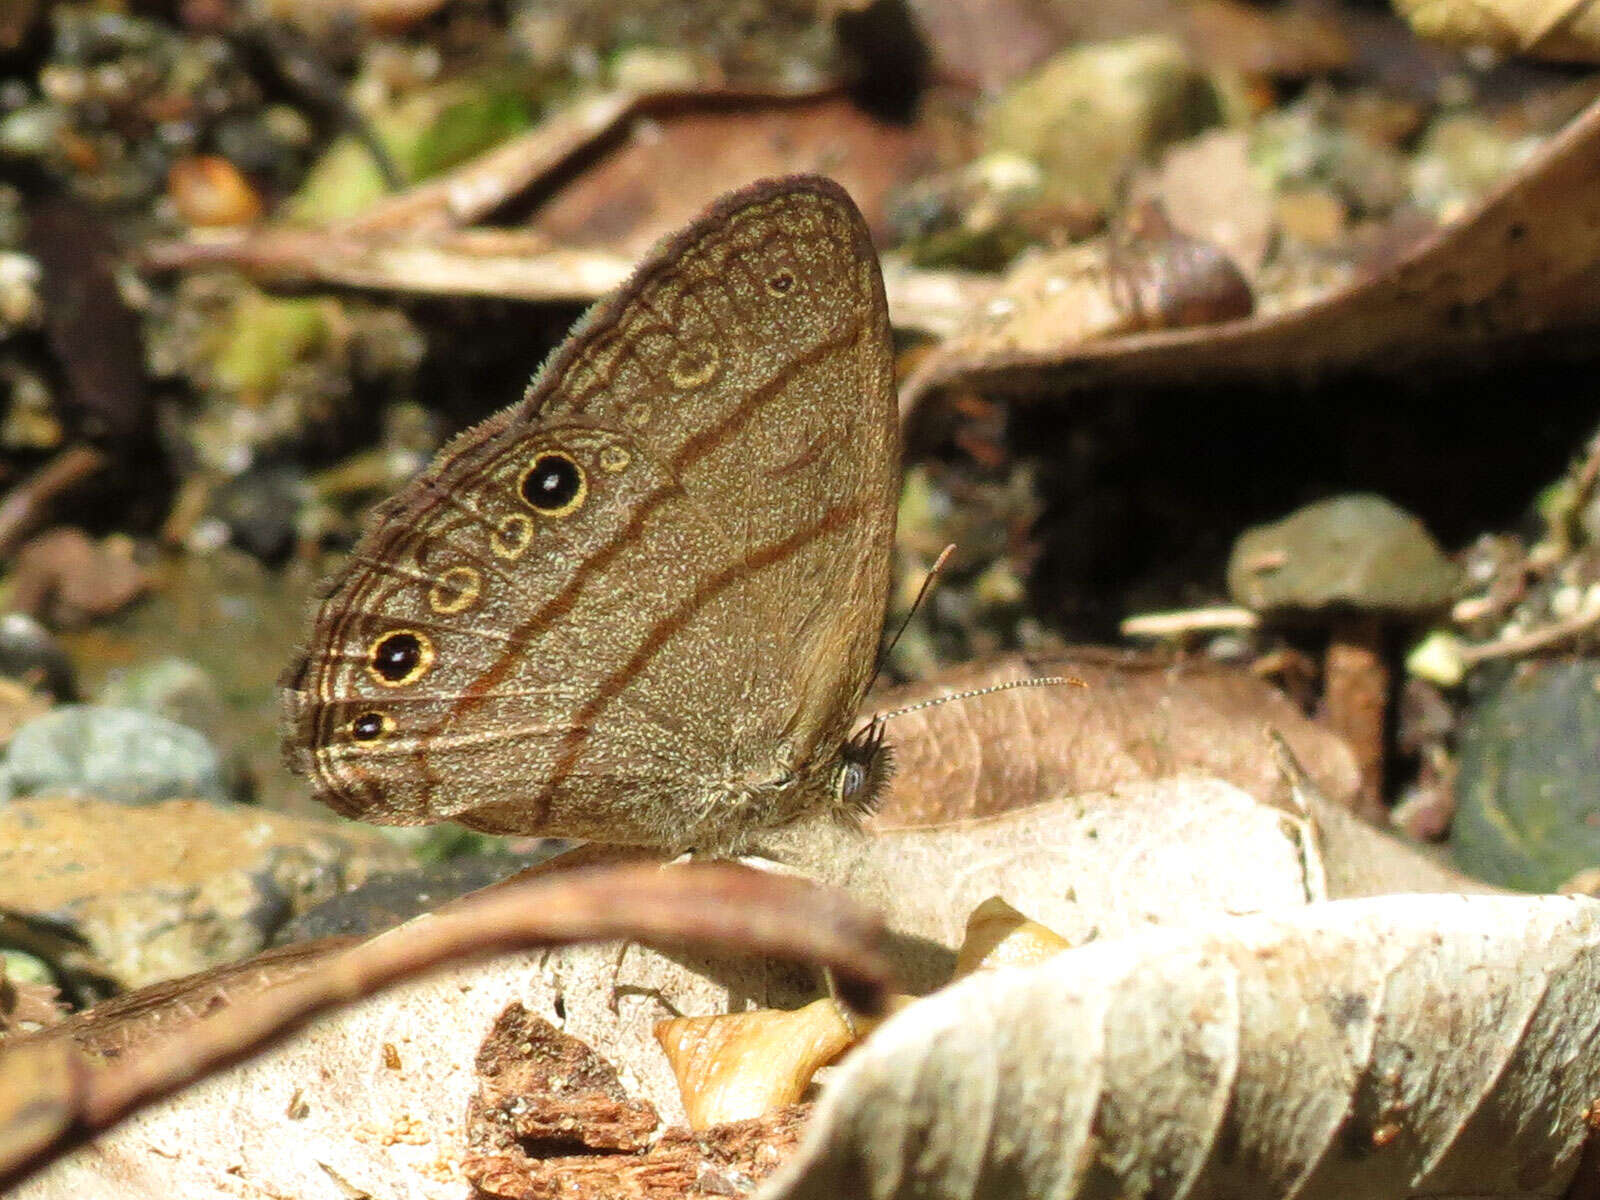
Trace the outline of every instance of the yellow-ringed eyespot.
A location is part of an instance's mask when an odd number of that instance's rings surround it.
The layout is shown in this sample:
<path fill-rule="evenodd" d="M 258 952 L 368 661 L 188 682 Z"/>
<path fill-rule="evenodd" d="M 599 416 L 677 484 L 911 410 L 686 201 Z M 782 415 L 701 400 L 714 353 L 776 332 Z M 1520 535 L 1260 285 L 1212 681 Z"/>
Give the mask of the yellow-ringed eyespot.
<path fill-rule="evenodd" d="M 364 742 L 375 741 L 392 733 L 395 727 L 393 720 L 385 713 L 374 711 L 368 711 L 360 714 L 351 720 L 348 727 L 349 734 L 353 741 Z"/>
<path fill-rule="evenodd" d="M 563 451 L 543 451 L 520 474 L 517 485 L 518 496 L 529 506 L 545 516 L 558 517 L 569 515 L 581 507 L 587 495 L 587 481 L 585 473 L 574 458 Z"/>
<path fill-rule="evenodd" d="M 533 537 L 533 524 L 531 519 L 524 514 L 514 513 L 503 518 L 491 536 L 491 548 L 497 556 L 516 561 L 527 549 Z"/>
<path fill-rule="evenodd" d="M 429 589 L 428 598 L 430 607 L 436 612 L 445 615 L 459 613 L 473 606 L 480 596 L 482 579 L 480 573 L 474 566 L 458 565 L 447 569 L 438 577 Z"/>
<path fill-rule="evenodd" d="M 376 639 L 370 647 L 367 669 L 370 676 L 381 686 L 388 688 L 401 687 L 414 682 L 425 674 L 434 661 L 434 648 L 427 636 L 414 630 L 402 629 L 389 632 Z"/>
<path fill-rule="evenodd" d="M 684 389 L 694 389 L 707 383 L 716 375 L 720 362 L 720 353 L 712 342 L 697 340 L 678 350 L 668 365 L 668 374 L 675 386 Z"/>

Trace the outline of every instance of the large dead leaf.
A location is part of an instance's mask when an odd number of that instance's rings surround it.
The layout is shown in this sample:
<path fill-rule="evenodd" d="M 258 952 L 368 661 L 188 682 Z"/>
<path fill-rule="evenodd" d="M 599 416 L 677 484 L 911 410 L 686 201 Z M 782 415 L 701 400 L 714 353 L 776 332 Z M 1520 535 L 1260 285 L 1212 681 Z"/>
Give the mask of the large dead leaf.
<path fill-rule="evenodd" d="M 1046 670 L 1072 669 L 1092 686 L 1015 691 L 931 708 L 896 720 L 895 739 L 908 765 L 899 785 L 939 794 L 935 803 L 895 799 L 934 824 L 862 834 L 826 821 L 778 832 L 756 849 L 789 869 L 838 886 L 882 911 L 893 933 L 887 953 L 912 991 L 930 991 L 950 978 L 969 912 L 996 894 L 1076 943 L 1132 937 L 1153 926 L 1200 928 L 1224 914 L 1290 912 L 1335 896 L 1390 891 L 1455 891 L 1472 886 L 1352 818 L 1285 763 L 1274 781 L 1272 729 L 1313 756 L 1338 746 L 1258 683 L 1228 672 L 1081 653 Z M 234 1065 L 141 1112 L 17 1189 L 30 1199 L 106 1194 L 137 1198 L 219 1195 L 219 1179 L 247 1194 L 322 1195 L 332 1178 L 355 1192 L 457 1200 L 469 1158 L 477 1178 L 514 1190 L 536 1179 L 684 1178 L 705 1164 L 710 1179 L 788 1143 L 794 1119 L 673 1133 L 685 1118 L 676 1078 L 653 1034 L 662 1018 L 801 1006 L 819 994 L 816 974 L 788 965 L 608 944 L 508 956 L 412 981 L 312 1022 L 261 1057 Z M 551 1025 L 550 1046 L 579 1059 L 589 1052 L 614 1067 L 621 1094 L 602 1080 L 565 1110 L 557 1088 L 538 1109 L 545 1122 L 611 1105 L 619 1121 L 641 1103 L 659 1119 L 654 1141 L 626 1163 L 596 1164 L 594 1151 L 531 1136 L 532 1149 L 486 1145 L 467 1115 L 470 1100 L 508 1113 L 503 1087 L 485 1101 L 481 1056 L 513 1006 L 521 1006 L 529 1029 Z M 313 986 L 328 952 L 313 949 L 241 966 L 231 973 L 125 999 L 39 1037 L 55 1046 L 157 1062 L 162 1045 L 181 1047 L 191 1074 L 211 1061 L 184 1040 L 197 1028 L 220 1031 L 265 984 Z M 12 1068 L 72 1093 L 77 1076 L 60 1056 Z M 1014 663 L 941 683 L 943 688 L 988 682 L 1018 669 Z M 409 948 L 427 919 L 368 944 Z M 980 740 L 986 751 L 976 772 L 950 769 Z M 640 857 L 639 853 L 586 847 L 579 859 Z M 1323 773 L 1349 776 L 1335 750 Z M 1004 796 L 997 812 L 973 802 L 980 795 Z M 726 904 L 717 920 L 756 920 Z M 818 924 L 797 906 L 787 927 Z M 1160 736 L 1140 741 L 1140 722 L 1152 722 Z M 223 1021 L 196 1019 L 221 1007 Z M 557 873 L 570 857 L 534 873 Z"/>
<path fill-rule="evenodd" d="M 1282 772 L 1267 733 L 1281 735 L 1322 793 L 1342 803 L 1354 796 L 1358 783 L 1355 761 L 1341 738 L 1302 715 L 1280 692 L 1247 672 L 1202 661 L 1084 648 L 1049 657 L 1008 656 L 948 671 L 936 680 L 900 688 L 873 699 L 867 711 L 884 711 L 1025 679 L 1064 676 L 1088 685 L 1016 688 L 910 712 L 891 720 L 887 728 L 897 767 L 887 796 L 873 818 L 873 828 L 883 830 L 986 816 L 1058 796 L 1098 792 L 1123 785 L 1190 772 L 1222 778 L 1264 801 L 1280 791 Z"/>
<path fill-rule="evenodd" d="M 1292 912 L 1221 920 L 1204 929 L 1150 931 L 1065 952 L 1040 966 L 974 976 L 897 1014 L 848 1060 L 819 1107 L 799 1156 L 761 1194 L 766 1200 L 849 1197 L 1192 1196 L 1261 1197 L 1556 1196 L 1576 1169 L 1600 1077 L 1600 904 L 1573 898 L 1407 896 L 1316 905 Z"/>
<path fill-rule="evenodd" d="M 315 1022 L 263 1057 L 230 1068 L 145 1111 L 16 1190 L 19 1197 L 216 1195 L 218 1179 L 269 1193 L 317 1195 L 330 1176 L 374 1195 L 459 1198 L 468 1101 L 480 1088 L 473 1062 L 508 1005 L 521 1004 L 616 1065 L 633 1098 L 652 1104 L 666 1126 L 683 1121 L 675 1079 L 652 1034 L 656 1021 L 680 1014 L 702 1015 L 754 1007 L 795 1007 L 817 995 L 816 976 L 772 963 L 720 960 L 610 945 L 511 956 L 410 982 Z M 823 826 L 806 846 L 775 847 L 787 864 L 844 883 L 869 902 L 882 903 L 898 935 L 891 952 L 918 989 L 947 979 L 970 907 L 996 893 L 1075 940 L 1136 934 L 1153 923 L 1193 926 L 1224 912 L 1277 912 L 1302 906 L 1326 892 L 1313 833 L 1305 819 L 1259 803 L 1226 783 L 1186 775 L 955 826 L 865 837 Z M 1455 882 L 1397 846 L 1387 878 L 1395 888 L 1451 888 Z M 1348 828 L 1348 853 L 1377 862 L 1373 847 L 1388 840 L 1368 828 Z M 1356 827 L 1354 819 L 1330 808 L 1328 818 Z"/>
<path fill-rule="evenodd" d="M 931 390 L 957 383 L 995 393 L 1038 396 L 1106 383 L 1168 384 L 1246 378 L 1300 379 L 1357 366 L 1396 371 L 1470 350 L 1475 357 L 1569 329 L 1593 327 L 1600 301 L 1600 118 L 1597 101 L 1514 176 L 1456 224 L 1425 238 L 1394 264 L 1304 307 L 1217 324 L 1120 335 L 1118 322 L 1079 320 L 1052 334 L 1044 319 L 1075 286 L 1072 273 L 1018 265 L 1011 281 L 967 327 L 929 355 L 901 389 L 902 412 L 910 412 Z"/>

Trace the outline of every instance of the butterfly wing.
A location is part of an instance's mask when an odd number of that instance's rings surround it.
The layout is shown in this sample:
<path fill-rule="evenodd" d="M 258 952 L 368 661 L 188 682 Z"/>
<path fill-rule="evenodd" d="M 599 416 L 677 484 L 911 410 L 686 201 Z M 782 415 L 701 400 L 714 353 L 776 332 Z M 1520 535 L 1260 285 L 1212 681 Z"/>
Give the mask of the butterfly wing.
<path fill-rule="evenodd" d="M 595 307 L 541 371 L 522 402 L 463 435 L 381 512 L 319 608 L 310 650 L 286 675 L 288 755 L 332 807 L 371 819 L 407 823 L 453 818 L 485 828 L 670 845 L 714 845 L 829 802 L 849 724 L 870 676 L 886 601 L 898 475 L 898 442 L 887 313 L 877 261 L 858 210 L 831 181 L 802 177 L 765 182 L 731 195 L 656 252 L 617 295 Z"/>

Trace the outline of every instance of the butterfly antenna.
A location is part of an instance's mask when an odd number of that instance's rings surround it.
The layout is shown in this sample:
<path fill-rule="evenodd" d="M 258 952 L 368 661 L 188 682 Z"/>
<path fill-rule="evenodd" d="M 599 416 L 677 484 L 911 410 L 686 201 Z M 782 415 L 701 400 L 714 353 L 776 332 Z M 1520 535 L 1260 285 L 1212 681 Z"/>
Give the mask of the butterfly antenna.
<path fill-rule="evenodd" d="M 857 736 L 872 740 L 874 748 L 883 741 L 885 723 L 892 718 L 953 701 L 970 699 L 1019 688 L 1050 686 L 1065 686 L 1088 687 L 1085 681 L 1069 676 L 1049 676 L 1010 681 L 926 700 L 894 710 L 874 715 Z M 877 679 L 892 652 L 957 547 L 954 542 L 946 545 L 926 575 L 910 609 L 881 655 L 869 686 Z"/>
<path fill-rule="evenodd" d="M 950 702 L 975 698 L 1015 689 L 1051 686 L 1088 687 L 1087 682 L 1072 676 L 1050 676 L 1015 680 L 932 698 L 873 716 L 872 723 L 878 726 L 890 719 Z"/>
<path fill-rule="evenodd" d="M 880 655 L 872 677 L 867 685 L 869 689 L 881 673 L 895 647 L 940 575 L 948 560 L 957 548 L 955 542 L 946 545 L 928 571 L 908 612 Z"/>

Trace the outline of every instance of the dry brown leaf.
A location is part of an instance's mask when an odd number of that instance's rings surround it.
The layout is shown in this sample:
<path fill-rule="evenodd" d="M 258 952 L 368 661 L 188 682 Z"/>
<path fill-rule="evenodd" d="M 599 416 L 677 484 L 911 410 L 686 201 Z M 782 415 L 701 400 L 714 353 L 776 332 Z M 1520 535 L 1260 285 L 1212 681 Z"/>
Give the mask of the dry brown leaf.
<path fill-rule="evenodd" d="M 1589 0 L 1396 0 L 1395 7 L 1420 36 L 1450 43 L 1484 46 L 1500 51 L 1559 61 L 1600 62 L 1600 9 Z"/>
<path fill-rule="evenodd" d="M 511 299 L 588 301 L 614 287 L 660 237 L 680 227 L 719 193 L 758 176 L 824 170 L 846 186 L 872 225 L 881 230 L 886 193 L 903 178 L 927 167 L 929 149 L 921 131 L 875 120 L 837 94 L 704 91 L 689 93 L 606 92 L 562 111 L 536 129 L 472 160 L 448 174 L 380 202 L 358 219 L 327 229 L 266 228 L 235 237 L 210 236 L 147 246 L 142 261 L 156 271 L 227 265 L 268 284 L 360 286 L 398 291 L 488 295 Z M 527 225 L 514 229 L 466 228 L 515 198 L 531 193 L 558 168 L 614 142 L 618 143 L 546 201 Z"/>
<path fill-rule="evenodd" d="M 835 95 L 800 100 L 704 104 L 678 112 L 664 111 L 633 123 L 622 145 L 568 183 L 535 213 L 529 225 L 553 245 L 601 248 L 636 260 L 658 241 L 688 223 L 718 195 L 760 177 L 822 171 L 843 184 L 876 232 L 883 231 L 886 196 L 894 187 L 929 168 L 932 156 L 926 135 L 916 126 L 893 125 L 870 117 L 844 97 Z"/>
<path fill-rule="evenodd" d="M 1264 801 L 1280 792 L 1282 771 L 1266 733 L 1278 731 L 1325 795 L 1343 803 L 1354 795 L 1358 783 L 1354 759 L 1341 739 L 1303 716 L 1281 693 L 1245 671 L 1205 663 L 1106 650 L 1081 649 L 1041 659 L 1012 655 L 952 670 L 932 681 L 907 686 L 873 699 L 866 712 L 890 710 L 932 698 L 1026 678 L 1069 676 L 1083 680 L 1087 688 L 1059 686 L 1015 689 L 945 704 L 894 718 L 887 727 L 897 766 L 888 793 L 872 821 L 874 829 L 885 830 L 985 816 L 1065 795 L 1083 794 L 1188 772 L 1226 779 Z"/>
<path fill-rule="evenodd" d="M 1281 78 L 1309 78 L 1349 69 L 1357 54 L 1352 35 L 1338 18 L 1341 11 L 1328 6 L 1289 4 L 1267 8 L 1237 0 L 1194 0 L 1183 8 L 1184 28 L 1198 58 L 1213 71 L 1225 70 Z"/>
<path fill-rule="evenodd" d="M 1206 929 L 1150 931 L 1065 952 L 1040 967 L 977 975 L 898 1013 L 846 1061 L 817 1110 L 799 1155 L 760 1194 L 764 1200 L 862 1198 L 1161 1195 L 1252 1197 L 1522 1197 L 1559 1194 L 1575 1171 L 1600 1083 L 1600 903 L 1569 897 L 1407 896 L 1321 904 L 1282 914 L 1220 919 Z"/>
<path fill-rule="evenodd" d="M 1359 366 L 1399 371 L 1469 349 L 1478 357 L 1560 331 L 1591 326 L 1600 307 L 1600 224 L 1593 220 L 1591 199 L 1600 187 L 1600 107 L 1598 101 L 1544 147 L 1526 166 L 1458 222 L 1419 241 L 1403 258 L 1374 274 L 1303 307 L 1217 325 L 1107 337 L 1108 327 L 1096 327 L 1100 340 L 1084 340 L 1082 322 L 1063 329 L 1055 339 L 1015 349 L 974 339 L 965 349 L 942 348 L 901 387 L 901 411 L 909 413 L 934 389 L 957 383 L 995 394 L 1051 397 L 1075 388 L 1115 383 L 1145 385 L 1236 379 L 1304 378 Z"/>

